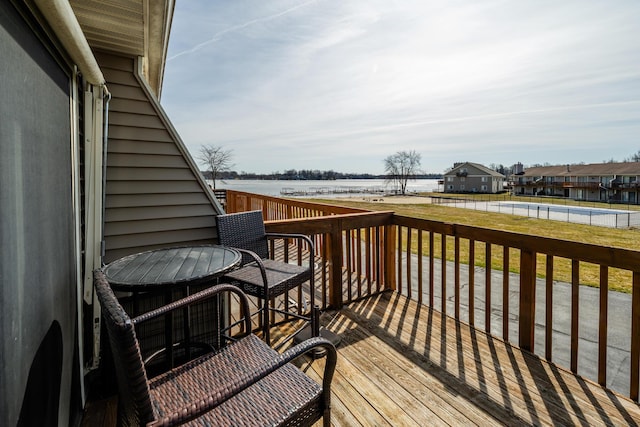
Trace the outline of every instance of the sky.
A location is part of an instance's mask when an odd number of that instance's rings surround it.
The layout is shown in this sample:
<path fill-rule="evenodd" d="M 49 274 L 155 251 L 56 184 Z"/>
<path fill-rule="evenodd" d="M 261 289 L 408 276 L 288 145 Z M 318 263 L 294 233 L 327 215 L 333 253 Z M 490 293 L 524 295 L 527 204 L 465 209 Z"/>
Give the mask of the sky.
<path fill-rule="evenodd" d="M 421 157 L 421 169 L 426 173 L 441 173 L 462 160 L 488 165 L 593 163 L 624 160 L 640 150 L 640 1 L 634 0 L 467 0 L 346 0 L 342 1 L 244 0 L 222 1 L 200 0 L 177 0 L 173 19 L 161 98 L 162 104 L 194 158 L 204 143 L 232 151 L 233 171 L 267 173 L 296 169 L 384 174 L 384 158 L 399 151 L 415 150 Z"/>

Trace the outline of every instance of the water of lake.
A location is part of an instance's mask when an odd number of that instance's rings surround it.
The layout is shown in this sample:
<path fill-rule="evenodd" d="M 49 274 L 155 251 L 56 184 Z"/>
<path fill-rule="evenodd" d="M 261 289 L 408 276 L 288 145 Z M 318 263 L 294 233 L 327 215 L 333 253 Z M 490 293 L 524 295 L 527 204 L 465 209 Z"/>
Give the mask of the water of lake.
<path fill-rule="evenodd" d="M 298 195 L 306 197 L 347 197 L 362 194 L 380 194 L 392 192 L 394 187 L 391 183 L 385 183 L 385 179 L 368 179 L 356 180 L 344 179 L 342 180 L 306 180 L 295 181 L 287 180 L 225 180 L 216 182 L 216 189 L 227 189 L 273 196 L 287 195 L 287 197 Z M 407 192 L 411 193 L 418 192 L 428 192 L 438 190 L 437 180 L 433 179 L 408 180 Z"/>

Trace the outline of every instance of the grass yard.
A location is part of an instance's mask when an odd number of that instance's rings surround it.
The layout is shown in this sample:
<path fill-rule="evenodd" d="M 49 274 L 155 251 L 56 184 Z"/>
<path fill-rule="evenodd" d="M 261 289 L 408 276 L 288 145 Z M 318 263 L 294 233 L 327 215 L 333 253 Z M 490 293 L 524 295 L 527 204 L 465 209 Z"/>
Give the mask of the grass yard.
<path fill-rule="evenodd" d="M 312 200 L 316 202 L 360 208 L 374 211 L 391 210 L 401 215 L 507 231 L 586 243 L 637 250 L 640 242 L 640 229 L 616 229 L 532 218 L 513 215 L 478 211 L 431 204 L 394 204 L 387 199 L 386 203 L 377 203 L 348 199 Z M 609 287 L 613 290 L 630 293 L 632 283 L 631 272 L 609 269 Z M 599 287 L 599 266 L 586 263 L 580 263 L 580 284 Z M 566 259 L 554 258 L 554 280 L 566 282 L 571 282 L 571 262 Z M 486 244 L 477 242 L 475 248 L 474 265 L 481 267 L 486 267 Z M 503 262 L 503 248 L 493 247 L 491 251 L 491 267 L 501 270 Z M 509 270 L 515 273 L 519 273 L 519 250 L 511 249 L 509 255 Z M 539 277 L 545 277 L 546 259 L 545 255 L 539 255 L 537 261 L 537 273 Z M 469 264 L 468 253 L 469 241 L 461 240 L 461 263 Z M 447 243 L 447 260 L 454 261 L 453 238 L 449 237 Z M 441 258 L 439 236 L 436 236 L 434 257 Z M 428 255 L 428 245 L 425 245 L 424 255 Z M 417 237 L 414 233 L 411 240 L 416 241 Z M 412 249 L 416 251 L 415 242 Z"/>

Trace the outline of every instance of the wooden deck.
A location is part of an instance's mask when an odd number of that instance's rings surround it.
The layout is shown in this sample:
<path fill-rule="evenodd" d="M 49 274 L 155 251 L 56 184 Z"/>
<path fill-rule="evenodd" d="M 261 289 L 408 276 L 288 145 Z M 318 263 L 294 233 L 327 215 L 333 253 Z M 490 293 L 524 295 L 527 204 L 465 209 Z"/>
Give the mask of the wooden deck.
<path fill-rule="evenodd" d="M 640 406 L 629 399 L 604 389 L 592 381 L 582 379 L 531 354 L 485 334 L 393 292 L 386 292 L 346 306 L 338 312 L 324 312 L 323 325 L 341 336 L 337 369 L 332 385 L 332 425 L 339 426 L 501 425 L 640 425 Z M 114 398 L 88 404 L 83 426 L 115 426 L 115 409 Z M 320 360 L 301 362 L 299 367 L 318 380 L 324 363 Z M 277 341 L 277 331 L 273 338 Z"/>
<path fill-rule="evenodd" d="M 338 313 L 325 313 L 324 320 L 328 328 L 341 336 L 338 365 L 332 388 L 332 420 L 334 426 L 489 425 L 638 425 L 640 421 L 640 407 L 629 399 L 605 390 L 595 383 L 578 377 L 537 357 L 483 333 L 397 294 L 388 292 L 347 306 Z M 321 370 L 322 360 L 301 365 L 303 369 L 316 377 Z"/>

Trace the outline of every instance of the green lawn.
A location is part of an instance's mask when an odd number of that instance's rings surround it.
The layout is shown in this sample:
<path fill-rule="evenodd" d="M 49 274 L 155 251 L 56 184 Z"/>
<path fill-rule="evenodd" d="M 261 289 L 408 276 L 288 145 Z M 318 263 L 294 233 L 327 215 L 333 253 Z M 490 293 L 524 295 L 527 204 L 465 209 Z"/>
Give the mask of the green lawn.
<path fill-rule="evenodd" d="M 487 212 L 430 204 L 410 204 L 376 203 L 347 199 L 331 199 L 320 201 L 324 203 L 367 209 L 375 211 L 390 210 L 402 215 L 487 228 L 600 245 L 637 250 L 640 237 L 640 229 L 617 229 L 530 218 L 520 216 Z M 609 285 L 611 289 L 631 293 L 631 272 L 609 269 Z M 591 264 L 580 263 L 580 283 L 597 287 L 599 283 L 599 267 Z M 554 280 L 571 282 L 571 264 L 569 260 L 555 258 L 554 263 Z M 485 245 L 477 243 L 475 250 L 476 254 L 474 264 L 481 267 L 485 266 Z M 492 268 L 502 269 L 502 248 L 493 248 L 491 262 Z M 518 273 L 519 265 L 519 250 L 510 250 L 510 271 Z M 544 277 L 545 269 L 545 256 L 538 256 L 538 277 Z M 469 264 L 467 242 L 462 240 L 461 262 Z M 447 259 L 453 261 L 453 243 L 447 245 Z M 434 253 L 435 257 L 441 257 L 440 253 Z M 435 247 L 441 247 L 437 241 Z"/>

